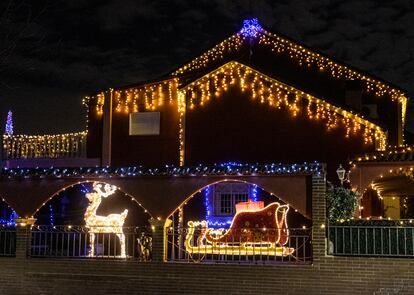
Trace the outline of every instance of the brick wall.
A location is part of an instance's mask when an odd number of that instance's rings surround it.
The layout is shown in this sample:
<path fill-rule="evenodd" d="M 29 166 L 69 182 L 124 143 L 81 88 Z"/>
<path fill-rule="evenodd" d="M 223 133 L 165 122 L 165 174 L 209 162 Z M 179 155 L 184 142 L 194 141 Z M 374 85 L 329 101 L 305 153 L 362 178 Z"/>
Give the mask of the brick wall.
<path fill-rule="evenodd" d="M 18 248 L 15 258 L 0 258 L 0 294 L 154 294 L 262 294 L 266 293 L 275 294 L 414 294 L 414 259 L 335 257 L 326 255 L 325 229 L 322 225 L 325 221 L 325 175 L 318 176 L 314 175 L 312 179 L 313 200 L 312 200 L 314 228 L 313 235 L 313 248 L 314 260 L 312 265 L 245 265 L 223 264 L 171 263 L 158 261 L 148 262 L 77 259 L 54 259 L 26 258 L 24 248 Z M 162 224 L 155 222 L 154 238 L 159 237 L 158 232 L 163 230 Z M 162 249 L 162 245 L 154 240 L 155 246 L 154 251 Z M 27 239 L 20 237 L 18 243 L 28 243 Z M 25 235 L 25 230 L 19 230 L 17 235 Z M 155 255 L 154 260 L 159 260 L 160 256 Z"/>
<path fill-rule="evenodd" d="M 248 265 L 233 265 L 164 263 L 160 262 L 142 263 L 130 261 L 39 259 L 29 259 L 25 262 L 17 262 L 12 258 L 1 258 L 0 294 L 163 294 L 167 293 L 174 294 L 243 294 L 262 293 L 279 294 L 414 294 L 414 261 L 399 259 L 324 257 L 313 265 L 297 266 L 280 265 L 276 266 Z"/>

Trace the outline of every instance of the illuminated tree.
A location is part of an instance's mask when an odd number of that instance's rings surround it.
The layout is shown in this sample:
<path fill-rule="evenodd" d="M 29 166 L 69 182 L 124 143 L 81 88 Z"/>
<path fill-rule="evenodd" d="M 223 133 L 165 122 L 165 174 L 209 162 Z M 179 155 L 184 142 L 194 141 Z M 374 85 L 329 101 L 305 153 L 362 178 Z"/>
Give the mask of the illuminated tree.
<path fill-rule="evenodd" d="M 327 192 L 328 216 L 330 221 L 337 221 L 342 219 L 344 220 L 352 218 L 356 208 L 357 204 L 357 200 L 358 196 L 356 192 L 342 187 L 336 187 Z"/>
<path fill-rule="evenodd" d="M 10 111 L 8 111 L 6 123 L 5 130 L 5 134 L 9 135 L 13 135 L 13 125 L 12 112 Z"/>

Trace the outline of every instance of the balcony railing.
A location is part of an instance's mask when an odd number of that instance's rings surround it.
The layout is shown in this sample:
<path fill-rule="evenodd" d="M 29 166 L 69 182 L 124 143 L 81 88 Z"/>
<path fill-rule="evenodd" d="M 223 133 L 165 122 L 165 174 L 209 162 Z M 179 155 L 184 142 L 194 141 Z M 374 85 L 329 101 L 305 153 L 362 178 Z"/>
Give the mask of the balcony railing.
<path fill-rule="evenodd" d="M 90 228 L 83 226 L 34 226 L 32 229 L 32 234 L 30 252 L 30 257 L 40 257 L 93 258 L 123 258 L 134 259 L 142 261 L 150 261 L 152 254 L 152 238 L 151 231 L 144 227 L 123 227 L 122 229 L 102 227 Z M 121 239 L 123 234 L 125 241 L 125 255 L 122 255 Z M 93 234 L 94 236 L 94 250 L 92 254 L 91 240 Z"/>
<path fill-rule="evenodd" d="M 16 246 L 16 232 L 15 227 L 11 227 L 2 225 L 0 225 L 0 257 L 3 256 L 15 256 Z"/>
<path fill-rule="evenodd" d="M 289 229 L 287 241 L 283 245 L 278 243 L 279 238 L 281 231 L 277 229 L 231 229 L 232 235 L 226 234 L 226 230 L 214 230 L 214 233 L 210 232 L 218 242 L 206 241 L 206 233 L 203 229 L 197 228 L 174 228 L 172 227 L 167 230 L 167 261 L 184 262 L 223 263 L 270 264 L 289 263 L 296 264 L 311 263 L 312 259 L 311 236 L 311 229 Z"/>
<path fill-rule="evenodd" d="M 23 159 L 44 158 L 67 158 L 86 157 L 86 140 L 87 132 L 80 132 L 78 133 L 74 133 L 51 135 L 3 135 L 3 160 Z"/>
<path fill-rule="evenodd" d="M 354 226 L 346 225 L 341 226 L 337 225 L 328 227 L 328 252 L 333 255 L 354 256 L 366 256 L 399 257 L 414 257 L 414 226 L 401 226 L 397 225 L 389 226 L 379 226 L 375 225 L 362 226 L 358 225 Z"/>

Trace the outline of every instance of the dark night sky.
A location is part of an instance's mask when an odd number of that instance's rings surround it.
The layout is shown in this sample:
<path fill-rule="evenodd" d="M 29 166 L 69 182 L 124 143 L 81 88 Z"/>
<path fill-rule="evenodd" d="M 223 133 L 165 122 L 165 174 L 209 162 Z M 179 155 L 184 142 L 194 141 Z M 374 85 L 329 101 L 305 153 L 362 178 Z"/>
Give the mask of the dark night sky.
<path fill-rule="evenodd" d="M 164 74 L 239 30 L 243 19 L 250 15 L 256 17 L 268 31 L 279 32 L 406 89 L 414 99 L 414 1 L 404 0 L 393 1 L 355 0 L 327 0 L 309 1 L 281 0 L 275 1 L 253 0 L 250 8 L 249 1 L 213 0 L 135 0 L 70 0 L 64 1 L 36 1 L 36 6 L 31 8 L 30 27 L 24 25 L 29 10 L 26 4 L 12 8 L 7 20 L 3 15 L 0 28 L 0 50 L 4 48 L 6 35 L 13 36 L 25 28 L 19 41 L 6 62 L 0 65 L 0 121 L 2 130 L 8 108 L 13 111 L 15 132 L 34 134 L 79 131 L 85 129 L 85 111 L 81 104 L 82 97 L 101 89 L 139 82 Z M 0 7 L 3 12 L 8 1 L 1 1 Z M 414 122 L 409 117 L 409 129 L 414 130 Z"/>

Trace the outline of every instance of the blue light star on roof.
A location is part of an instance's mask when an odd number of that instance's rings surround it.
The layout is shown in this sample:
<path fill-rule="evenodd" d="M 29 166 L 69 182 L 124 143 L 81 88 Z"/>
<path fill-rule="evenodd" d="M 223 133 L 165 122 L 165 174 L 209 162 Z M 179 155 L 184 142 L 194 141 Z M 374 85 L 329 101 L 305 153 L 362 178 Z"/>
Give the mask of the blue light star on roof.
<path fill-rule="evenodd" d="M 259 23 L 257 18 L 252 18 L 254 19 L 250 19 L 244 20 L 242 30 L 241 28 L 240 33 L 246 37 L 250 37 L 254 38 L 258 36 L 258 35 L 263 29 Z"/>

